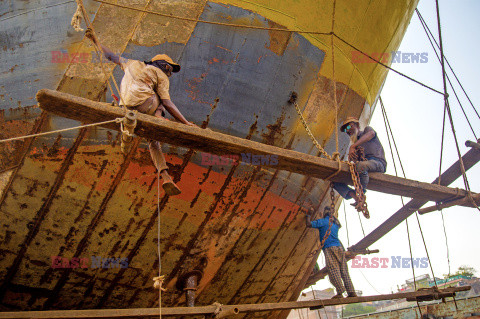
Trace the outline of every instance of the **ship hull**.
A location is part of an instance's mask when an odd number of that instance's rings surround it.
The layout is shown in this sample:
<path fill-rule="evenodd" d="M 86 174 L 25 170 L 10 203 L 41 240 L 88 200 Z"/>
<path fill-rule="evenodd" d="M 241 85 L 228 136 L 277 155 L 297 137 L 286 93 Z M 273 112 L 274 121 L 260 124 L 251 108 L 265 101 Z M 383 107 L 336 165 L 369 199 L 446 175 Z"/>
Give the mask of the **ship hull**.
<path fill-rule="evenodd" d="M 330 203 L 329 183 L 305 176 L 264 167 L 259 163 L 238 162 L 189 149 L 163 145 L 170 172 L 182 190 L 182 195 L 167 197 L 161 189 L 145 141 L 136 138 L 132 151 L 125 157 L 120 151 L 118 133 L 104 129 L 88 128 L 6 145 L 2 149 L 2 164 L 6 172 L 0 206 L 2 218 L 0 238 L 0 308 L 5 311 L 24 310 L 157 307 L 158 299 L 151 280 L 160 272 L 166 276 L 162 306 L 184 306 L 185 294 L 177 285 L 179 279 L 194 271 L 200 274 L 195 302 L 199 305 L 271 302 L 295 300 L 304 286 L 320 253 L 317 232 L 305 228 L 304 210 L 312 207 L 318 212 Z M 257 26 L 261 28 L 245 28 L 169 18 L 88 2 L 96 30 L 102 42 L 131 59 L 146 60 L 159 53 L 166 52 L 182 65 L 182 71 L 171 78 L 170 94 L 186 118 L 200 125 L 228 134 L 310 154 L 318 154 L 300 123 L 295 110 L 288 102 L 292 91 L 297 92 L 303 113 L 318 140 L 330 154 L 337 150 L 335 116 L 341 121 L 348 116 L 356 116 L 367 122 L 387 72 L 372 64 L 355 65 L 347 48 L 336 43 L 334 75 L 331 66 L 330 37 L 311 33 L 285 32 L 277 29 L 324 31 L 331 23 L 332 2 L 303 1 L 288 14 L 282 13 L 289 1 L 269 7 L 262 3 L 185 1 L 157 2 L 137 1 L 134 6 L 198 20 Z M 27 54 L 34 47 L 16 35 L 22 30 L 36 42 L 35 23 L 26 26 L 22 16 L 12 18 L 2 38 L 9 38 L 9 48 L 2 53 L 10 64 L 20 66 L 1 78 L 1 89 L 9 93 L 2 100 L 4 137 L 73 126 L 81 123 L 41 113 L 30 98 L 37 90 L 46 87 L 97 100 L 111 100 L 100 65 L 87 41 L 82 41 L 67 24 L 75 6 L 60 10 L 57 6 L 46 11 L 58 25 L 48 27 L 48 44 L 53 44 L 57 36 L 65 40 L 49 51 L 46 43 L 35 58 Z M 339 1 L 337 23 L 352 17 L 354 26 L 374 37 L 375 27 L 368 26 L 356 15 L 362 10 L 377 22 L 398 27 L 381 33 L 380 39 L 364 42 L 365 34 L 351 36 L 353 31 L 339 24 L 338 30 L 366 52 L 396 48 L 417 2 L 405 1 L 393 8 L 379 4 L 373 9 L 366 4 L 349 5 Z M 346 136 L 339 136 L 338 151 L 344 155 L 348 142 Z M 110 64 L 105 67 L 120 82 L 123 73 Z M 264 317 L 286 317 L 286 312 L 265 312 Z M 20 65 L 26 56 L 37 59 L 34 65 Z M 85 60 L 71 60 L 70 54 L 79 50 Z M 336 80 L 338 112 L 332 97 Z M 63 61 L 58 54 L 64 49 L 69 53 Z"/>

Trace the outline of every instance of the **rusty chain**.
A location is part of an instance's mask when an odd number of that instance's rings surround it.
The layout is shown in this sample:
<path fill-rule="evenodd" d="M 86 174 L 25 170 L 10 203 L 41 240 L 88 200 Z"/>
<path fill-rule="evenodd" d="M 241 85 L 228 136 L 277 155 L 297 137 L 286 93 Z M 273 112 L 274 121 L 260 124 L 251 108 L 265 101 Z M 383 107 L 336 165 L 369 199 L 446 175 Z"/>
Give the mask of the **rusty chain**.
<path fill-rule="evenodd" d="M 364 161 L 365 159 L 364 150 L 361 146 L 356 148 L 356 153 L 352 156 L 349 155 L 349 160 L 347 163 L 349 166 L 351 176 L 355 189 L 356 196 L 358 199 L 357 203 L 355 207 L 358 212 L 362 212 L 366 219 L 370 218 L 370 217 L 366 201 L 366 197 L 363 191 L 358 172 L 356 168 L 356 163 L 359 161 Z M 296 100 L 297 100 L 297 94 L 294 92 L 292 92 L 289 102 L 294 105 L 303 126 L 314 145 L 321 154 L 328 159 L 332 160 L 336 160 L 340 161 L 338 152 L 335 152 L 332 157 L 326 152 L 324 148 L 320 145 L 314 136 L 305 120 Z M 332 198 L 332 212 L 334 211 L 333 208 L 334 204 Z M 328 178 L 329 179 L 335 175 L 337 174 L 335 173 Z M 330 192 L 333 193 L 333 186 Z M 322 247 L 324 241 L 322 239 Z"/>
<path fill-rule="evenodd" d="M 359 161 L 364 161 L 366 160 L 363 147 L 357 147 L 355 153 L 349 155 L 349 160 L 348 164 L 350 169 L 351 174 L 353 183 L 355 188 L 355 192 L 357 200 L 355 207 L 358 212 L 362 212 L 366 219 L 370 218 L 370 217 L 366 201 L 366 197 L 364 193 L 363 188 L 360 182 L 359 174 L 357 170 L 356 163 Z"/>
<path fill-rule="evenodd" d="M 333 217 L 335 204 L 335 196 L 333 187 L 333 183 L 330 183 L 330 200 L 331 198 L 330 208 L 331 210 L 330 215 L 328 228 L 320 243 L 320 249 L 322 249 L 327 238 L 330 236 L 331 232 L 331 228 L 333 224 L 334 220 L 334 215 Z"/>
<path fill-rule="evenodd" d="M 333 159 L 318 142 L 311 131 L 307 124 L 299 107 L 296 101 L 296 97 L 297 96 L 293 97 L 293 92 L 292 95 L 291 100 L 292 100 L 296 110 L 303 125 L 308 135 L 319 152 L 325 157 L 329 159 Z"/>

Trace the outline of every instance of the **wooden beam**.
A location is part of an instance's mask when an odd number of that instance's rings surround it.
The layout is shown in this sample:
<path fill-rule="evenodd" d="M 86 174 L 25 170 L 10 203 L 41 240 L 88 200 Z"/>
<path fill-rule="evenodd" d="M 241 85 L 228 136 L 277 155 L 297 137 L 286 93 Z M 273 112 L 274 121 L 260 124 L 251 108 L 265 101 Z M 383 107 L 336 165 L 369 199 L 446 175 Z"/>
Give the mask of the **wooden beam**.
<path fill-rule="evenodd" d="M 471 141 L 470 142 L 469 140 L 465 142 L 465 145 L 468 147 L 474 148 L 478 150 L 480 150 L 480 143 Z"/>
<path fill-rule="evenodd" d="M 349 250 L 361 250 L 366 249 L 381 238 L 390 231 L 397 226 L 420 208 L 428 202 L 425 200 L 417 199 L 413 199 L 395 213 L 383 223 L 356 244 L 349 248 Z M 459 178 L 462 174 L 459 161 L 457 161 L 440 176 L 440 185 L 449 185 Z M 470 149 L 462 158 L 462 160 L 466 171 L 468 170 L 480 161 L 480 151 L 475 149 Z M 325 266 L 324 268 L 312 275 L 306 283 L 306 288 L 327 275 L 327 270 Z M 431 184 L 438 184 L 438 177 Z"/>
<path fill-rule="evenodd" d="M 215 305 L 195 307 L 186 307 L 162 308 L 162 316 L 168 317 L 175 316 L 188 316 L 213 315 L 218 311 L 217 319 L 229 314 L 248 313 L 270 311 L 297 309 L 305 308 L 316 309 L 328 306 L 385 300 L 418 298 L 422 299 L 431 298 L 439 299 L 447 297 L 453 297 L 456 292 L 471 290 L 470 286 L 447 288 L 437 292 L 432 289 L 413 292 L 366 296 L 349 298 L 286 302 L 230 305 L 222 305 L 219 310 Z M 23 319 L 27 318 L 44 319 L 64 319 L 68 318 L 75 319 L 120 318 L 146 318 L 159 316 L 159 308 L 139 308 L 137 309 L 115 309 L 73 310 L 34 311 L 20 312 L 0 312 L 0 319 Z"/>
<path fill-rule="evenodd" d="M 459 199 L 427 207 L 419 209 L 418 213 L 422 215 L 431 212 L 454 206 L 463 206 L 476 207 L 480 206 L 480 194 L 474 194 L 476 195 L 472 195 L 472 198 L 466 197 Z M 475 202 L 476 206 L 473 205 L 473 202 Z"/>
<path fill-rule="evenodd" d="M 278 157 L 278 164 L 265 165 L 321 179 L 326 179 L 338 170 L 338 163 L 334 161 L 241 138 L 212 131 L 212 130 L 193 127 L 143 114 L 138 114 L 135 132 L 138 136 L 219 155 L 240 155 L 247 153 L 257 155 L 272 155 Z M 37 93 L 37 99 L 41 108 L 54 114 L 87 123 L 92 123 L 112 120 L 125 115 L 125 111 L 105 103 L 97 102 L 57 91 L 43 89 Z M 371 173 L 368 188 L 375 191 L 438 202 L 443 200 L 460 198 L 467 194 L 464 190 L 449 188 L 444 186 L 425 183 L 377 173 Z M 351 184 L 351 178 L 347 163 L 341 163 L 339 173 L 331 180 Z M 119 125 L 115 123 L 105 124 L 104 127 L 119 131 Z"/>

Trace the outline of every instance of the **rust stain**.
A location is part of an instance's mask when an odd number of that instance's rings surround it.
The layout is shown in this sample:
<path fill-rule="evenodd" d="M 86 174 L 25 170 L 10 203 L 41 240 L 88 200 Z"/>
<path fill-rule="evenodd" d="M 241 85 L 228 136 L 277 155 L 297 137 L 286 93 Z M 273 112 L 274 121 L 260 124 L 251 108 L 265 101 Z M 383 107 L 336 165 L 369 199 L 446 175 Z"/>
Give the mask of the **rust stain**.
<path fill-rule="evenodd" d="M 255 115 L 255 122 L 250 126 L 248 136 L 247 134 L 246 139 L 251 139 L 253 135 L 257 132 L 258 126 L 258 115 Z"/>
<path fill-rule="evenodd" d="M 233 51 L 231 50 L 218 45 L 216 47 L 229 52 L 233 53 Z"/>
<path fill-rule="evenodd" d="M 151 216 L 147 224 L 138 240 L 136 242 L 134 247 L 130 251 L 127 260 L 131 261 L 135 256 L 140 248 L 144 243 L 148 233 L 151 230 L 157 219 L 157 212 L 155 211 Z M 169 170 L 173 176 L 174 182 L 179 182 L 184 171 L 194 154 L 196 150 L 190 149 L 185 155 L 181 164 L 173 170 L 171 169 Z M 103 307 L 104 303 L 105 304 L 125 272 L 125 268 L 122 268 L 116 275 L 110 284 L 105 291 L 97 305 L 97 308 Z M 170 196 L 164 195 L 161 199 L 158 204 L 158 210 L 162 211 L 166 205 Z M 155 180 L 154 178 L 151 185 L 153 185 Z"/>
<path fill-rule="evenodd" d="M 133 143 L 132 148 L 126 157 L 113 181 L 100 206 L 97 212 L 91 221 L 84 236 L 79 242 L 73 257 L 79 257 L 86 246 L 89 240 L 105 211 L 108 203 L 120 183 L 129 164 L 140 142 L 140 138 L 136 138 Z M 61 276 L 58 280 L 49 297 L 44 304 L 44 309 L 48 309 L 52 307 L 56 300 L 61 290 L 67 282 L 72 269 L 67 268 L 63 271 Z"/>
<path fill-rule="evenodd" d="M 269 30 L 268 32 L 270 37 L 270 41 L 269 46 L 265 45 L 265 47 L 273 52 L 281 57 L 283 55 L 289 43 L 292 33 L 293 32 L 285 32 L 281 31 Z M 269 20 L 268 24 L 270 28 L 275 28 L 288 29 L 281 25 Z"/>
<path fill-rule="evenodd" d="M 281 115 L 279 116 L 274 124 L 269 124 L 267 125 L 268 133 L 262 133 L 262 137 L 264 138 L 264 143 L 270 145 L 276 145 L 276 143 L 280 143 L 283 137 L 283 131 L 287 128 L 282 126 L 282 124 L 285 118 L 285 111 L 282 111 Z"/>
<path fill-rule="evenodd" d="M 147 46 L 151 47 L 165 43 L 170 42 L 186 44 L 190 38 L 196 26 L 196 22 L 169 18 L 152 15 L 146 15 L 140 24 L 132 39 L 132 42 L 141 46 Z M 150 10 L 167 14 L 172 14 L 195 19 L 199 18 L 205 6 L 206 0 L 193 0 L 189 1 L 177 1 L 162 3 L 152 1 L 148 8 Z"/>
<path fill-rule="evenodd" d="M 24 256 L 26 251 L 39 231 L 40 226 L 48 212 L 51 204 L 55 196 L 63 181 L 65 175 L 76 151 L 81 143 L 86 133 L 86 129 L 81 129 L 77 138 L 74 144 L 68 152 L 67 156 L 63 162 L 52 187 L 48 195 L 43 204 L 37 213 L 37 216 L 28 234 L 23 243 L 19 252 L 12 265 L 8 269 L 8 271 L 0 288 L 0 300 L 2 300 L 9 285 L 16 274 L 19 268 L 20 263 Z"/>
<path fill-rule="evenodd" d="M 282 258 L 283 262 L 279 268 L 277 272 L 272 278 L 268 285 L 260 295 L 259 293 L 259 297 L 256 302 L 260 302 L 266 298 L 266 292 L 272 289 L 276 279 L 285 268 L 287 263 L 292 262 L 294 254 L 298 251 L 294 248 L 289 251 L 290 252 L 286 258 Z M 308 228 L 304 228 L 302 235 L 298 239 L 295 245 L 297 247 L 304 244 L 304 239 L 308 234 L 309 231 Z M 324 203 L 325 199 L 329 192 L 328 186 L 323 193 L 323 195 L 316 209 L 317 210 Z M 313 246 L 312 249 L 308 249 L 308 251 L 312 251 L 317 245 L 317 241 L 316 240 L 312 242 Z M 295 215 L 302 212 L 302 208 L 300 207 Z M 296 278 L 294 275 L 290 285 L 294 283 Z M 301 196 L 301 195 L 304 190 L 302 188 L 302 191 L 297 198 L 297 201 Z M 304 272 L 298 271 L 297 275 Z M 284 292 L 281 298 L 284 298 L 285 294 Z"/>
<path fill-rule="evenodd" d="M 186 80 L 187 85 L 189 86 L 190 90 L 184 90 L 188 93 L 188 97 L 197 102 L 203 104 L 211 105 L 209 102 L 201 100 L 198 96 L 200 92 L 200 90 L 198 86 L 206 77 L 208 73 L 208 69 L 207 71 L 201 74 L 200 77 L 194 78 L 190 80 Z"/>

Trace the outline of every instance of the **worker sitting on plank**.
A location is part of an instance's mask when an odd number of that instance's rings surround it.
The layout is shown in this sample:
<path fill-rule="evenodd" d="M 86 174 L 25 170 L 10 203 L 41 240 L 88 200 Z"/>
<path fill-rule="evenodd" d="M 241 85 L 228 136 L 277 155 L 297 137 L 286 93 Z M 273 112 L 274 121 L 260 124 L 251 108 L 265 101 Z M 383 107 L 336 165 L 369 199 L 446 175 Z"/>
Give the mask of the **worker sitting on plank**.
<path fill-rule="evenodd" d="M 180 65 L 176 64 L 170 57 L 165 54 L 160 54 L 153 57 L 151 61 L 147 62 L 124 58 L 115 54 L 109 49 L 101 44 L 89 28 L 85 35 L 101 48 L 106 58 L 121 67 L 125 74 L 121 82 L 120 90 L 121 102 L 129 109 L 134 109 L 141 113 L 152 115 L 158 117 L 163 117 L 165 109 L 177 120 L 182 123 L 191 126 L 196 126 L 184 117 L 170 98 L 169 91 L 169 78 L 172 74 L 180 71 Z M 163 188 L 168 195 L 179 195 L 181 191 L 168 173 L 168 167 L 161 149 L 161 143 L 154 140 L 148 140 L 149 147 L 152 159 L 163 180 Z"/>
<path fill-rule="evenodd" d="M 337 293 L 333 298 L 343 298 L 343 292 L 347 291 L 348 297 L 357 297 L 354 287 L 349 274 L 346 262 L 345 251 L 338 237 L 338 232 L 341 225 L 337 218 L 333 214 L 331 207 L 327 206 L 324 210 L 323 218 L 311 221 L 311 210 L 306 216 L 306 223 L 307 227 L 315 228 L 319 230 L 319 234 L 320 240 L 325 242 L 324 243 L 322 248 L 325 255 L 326 265 L 330 281 L 335 288 Z M 334 219 L 330 227 L 330 218 Z M 324 240 L 326 234 L 328 235 Z"/>
<path fill-rule="evenodd" d="M 360 131 L 359 120 L 353 117 L 348 117 L 343 123 L 340 129 L 341 132 L 345 132 L 350 137 L 351 143 L 349 150 L 349 158 L 356 153 L 358 147 L 362 147 L 364 150 L 365 160 L 359 160 L 356 164 L 357 171 L 359 175 L 361 185 L 365 193 L 369 180 L 368 172 L 379 172 L 384 173 L 387 165 L 383 148 L 374 129 L 368 126 L 362 131 Z M 343 198 L 348 199 L 355 198 L 355 203 L 351 206 L 357 206 L 358 199 L 354 189 L 343 183 L 334 182 L 334 188 Z"/>

